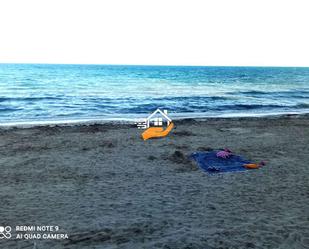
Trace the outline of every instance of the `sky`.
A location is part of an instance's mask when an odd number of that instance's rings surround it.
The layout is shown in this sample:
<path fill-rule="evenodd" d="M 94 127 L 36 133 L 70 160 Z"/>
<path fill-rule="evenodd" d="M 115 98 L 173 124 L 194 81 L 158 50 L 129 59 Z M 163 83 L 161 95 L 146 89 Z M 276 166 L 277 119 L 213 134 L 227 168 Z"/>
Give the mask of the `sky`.
<path fill-rule="evenodd" d="M 309 66 L 309 34 L 308 30 L 309 18 L 309 0 L 170 0 L 12 0 L 0 0 L 0 63 L 55 63 L 98 64 L 171 65 L 250 66 Z"/>

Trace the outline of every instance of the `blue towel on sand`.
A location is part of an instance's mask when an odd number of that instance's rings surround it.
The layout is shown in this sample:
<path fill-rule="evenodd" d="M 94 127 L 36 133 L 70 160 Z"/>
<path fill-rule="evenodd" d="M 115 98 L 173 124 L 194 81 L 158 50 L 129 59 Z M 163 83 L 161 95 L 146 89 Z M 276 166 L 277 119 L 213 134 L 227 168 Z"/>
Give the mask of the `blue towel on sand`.
<path fill-rule="evenodd" d="M 196 161 L 200 168 L 204 170 L 209 173 L 231 172 L 242 171 L 246 171 L 247 169 L 243 167 L 243 163 L 244 164 L 252 163 L 250 161 L 246 160 L 240 156 L 236 155 L 232 155 L 228 158 L 225 159 L 216 157 L 216 153 L 219 151 L 213 151 L 211 152 L 196 152 L 192 154 L 191 154 L 190 158 Z"/>

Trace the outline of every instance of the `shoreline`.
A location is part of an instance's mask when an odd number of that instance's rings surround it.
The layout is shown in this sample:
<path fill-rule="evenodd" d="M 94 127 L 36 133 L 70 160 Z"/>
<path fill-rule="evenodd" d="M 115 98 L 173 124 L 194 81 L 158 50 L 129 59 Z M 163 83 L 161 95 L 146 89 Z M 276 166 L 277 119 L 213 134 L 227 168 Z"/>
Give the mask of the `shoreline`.
<path fill-rule="evenodd" d="M 123 119 L 119 118 L 104 118 L 102 119 L 84 119 L 62 120 L 35 121 L 30 121 L 10 122 L 0 123 L 0 129 L 25 128 L 45 127 L 64 126 L 78 126 L 101 125 L 111 124 L 122 125 L 134 125 L 135 121 L 140 119 L 126 118 Z M 201 116 L 174 116 L 173 120 L 179 121 L 188 120 L 194 120 L 199 121 L 220 119 L 224 120 L 255 119 L 263 119 L 286 118 L 292 118 L 290 117 L 299 118 L 305 118 L 309 117 L 309 112 L 307 113 L 287 113 L 267 114 L 245 115 L 235 115 Z"/>

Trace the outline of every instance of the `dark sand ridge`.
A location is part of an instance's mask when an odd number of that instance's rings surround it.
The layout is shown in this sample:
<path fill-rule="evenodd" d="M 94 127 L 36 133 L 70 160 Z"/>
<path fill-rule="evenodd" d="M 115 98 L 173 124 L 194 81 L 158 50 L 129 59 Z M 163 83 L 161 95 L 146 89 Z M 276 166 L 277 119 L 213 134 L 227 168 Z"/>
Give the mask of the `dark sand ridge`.
<path fill-rule="evenodd" d="M 168 138 L 145 141 L 140 139 L 140 130 L 130 125 L 112 124 L 43 127 L 0 129 L 0 178 L 1 224 L 13 226 L 18 225 L 59 225 L 62 231 L 69 234 L 69 240 L 55 241 L 37 241 L 37 248 L 204 248 L 309 248 L 309 116 L 282 116 L 284 117 L 212 119 L 200 120 L 177 120 L 175 128 Z M 264 160 L 267 164 L 264 168 L 243 173 L 233 173 L 214 175 L 207 175 L 186 157 L 194 151 L 216 149 L 228 146 L 235 153 L 243 155 L 254 161 Z M 33 248 L 33 241 L 0 240 L 0 248 Z"/>

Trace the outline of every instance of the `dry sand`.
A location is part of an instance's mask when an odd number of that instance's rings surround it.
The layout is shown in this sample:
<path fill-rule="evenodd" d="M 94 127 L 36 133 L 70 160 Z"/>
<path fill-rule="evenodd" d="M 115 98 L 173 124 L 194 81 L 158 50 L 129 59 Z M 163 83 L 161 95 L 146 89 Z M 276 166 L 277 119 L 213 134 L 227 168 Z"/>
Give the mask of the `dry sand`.
<path fill-rule="evenodd" d="M 37 249 L 56 248 L 163 248 L 167 249 L 202 248 L 278 248 L 283 249 L 308 248 L 309 244 L 309 116 L 291 116 L 282 117 L 214 119 L 198 120 L 180 120 L 175 122 L 176 126 L 168 138 L 143 141 L 140 137 L 140 130 L 132 126 L 122 124 L 83 125 L 67 127 L 44 127 L 0 129 L 0 171 L 1 225 L 56 225 L 70 236 L 68 240 L 35 240 Z M 195 164 L 185 158 L 192 152 L 222 148 L 227 147 L 235 152 L 255 161 L 265 160 L 267 164 L 264 168 L 243 173 L 232 173 L 209 175 L 197 168 Z M 0 248 L 34 248 L 34 241 L 2 239 L 0 243 Z"/>

